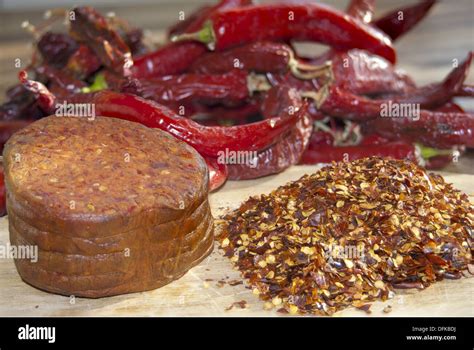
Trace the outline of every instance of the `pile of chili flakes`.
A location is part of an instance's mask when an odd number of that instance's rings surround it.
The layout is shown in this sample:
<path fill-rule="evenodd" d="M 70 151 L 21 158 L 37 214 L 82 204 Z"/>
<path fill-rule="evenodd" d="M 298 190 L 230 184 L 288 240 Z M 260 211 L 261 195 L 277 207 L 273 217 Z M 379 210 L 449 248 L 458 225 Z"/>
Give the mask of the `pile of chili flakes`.
<path fill-rule="evenodd" d="M 333 163 L 317 172 L 280 187 L 269 194 L 250 198 L 235 211 L 228 214 L 218 221 L 218 240 L 225 253 L 248 281 L 255 294 L 265 301 L 266 310 L 275 307 L 279 311 L 292 314 L 312 314 L 329 315 L 350 305 L 367 311 L 369 303 L 378 299 L 385 300 L 394 296 L 394 288 L 424 288 L 442 278 L 461 278 L 467 267 L 472 272 L 472 243 L 474 210 L 466 195 L 455 189 L 439 175 L 429 174 L 411 162 L 373 157 L 350 162 Z"/>

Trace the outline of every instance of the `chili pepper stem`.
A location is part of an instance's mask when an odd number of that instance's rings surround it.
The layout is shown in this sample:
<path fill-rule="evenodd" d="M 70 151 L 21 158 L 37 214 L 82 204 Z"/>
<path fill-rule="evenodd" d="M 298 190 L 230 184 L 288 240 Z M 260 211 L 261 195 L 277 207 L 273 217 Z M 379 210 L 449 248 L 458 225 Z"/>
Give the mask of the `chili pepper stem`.
<path fill-rule="evenodd" d="M 185 33 L 177 35 L 172 36 L 171 39 L 172 42 L 184 41 L 187 40 L 198 41 L 207 45 L 210 50 L 214 50 L 215 48 L 216 37 L 213 29 L 212 22 L 208 20 L 204 24 L 201 30 L 191 33 Z"/>
<path fill-rule="evenodd" d="M 325 84 L 317 91 L 305 91 L 301 92 L 301 96 L 304 98 L 308 98 L 312 99 L 315 103 L 317 108 L 319 109 L 325 101 L 326 99 L 329 95 L 329 85 Z"/>
<path fill-rule="evenodd" d="M 328 61 L 323 64 L 318 66 L 314 65 L 306 64 L 301 62 L 295 58 L 293 52 L 291 52 L 289 62 L 289 68 L 292 74 L 299 79 L 304 80 L 308 80 L 317 78 L 325 76 L 331 76 L 330 71 L 332 74 L 332 62 Z"/>

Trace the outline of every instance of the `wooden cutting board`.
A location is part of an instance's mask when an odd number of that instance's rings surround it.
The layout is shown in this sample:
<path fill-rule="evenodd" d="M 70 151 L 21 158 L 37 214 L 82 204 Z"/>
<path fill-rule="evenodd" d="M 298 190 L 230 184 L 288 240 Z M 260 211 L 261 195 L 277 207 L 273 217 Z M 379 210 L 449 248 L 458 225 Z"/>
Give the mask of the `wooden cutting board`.
<path fill-rule="evenodd" d="M 69 298 L 41 291 L 24 283 L 20 278 L 12 260 L 0 259 L 0 316 L 266 316 L 281 315 L 273 311 L 263 310 L 263 302 L 242 284 L 233 286 L 218 281 L 231 281 L 240 280 L 238 271 L 233 270 L 229 260 L 223 257 L 217 247 L 211 256 L 180 279 L 162 288 L 153 291 L 98 299 Z M 474 278 L 464 278 L 460 280 L 446 280 L 435 284 L 423 291 L 410 290 L 398 292 L 394 298 L 386 302 L 377 302 L 372 305 L 372 316 L 474 316 Z M 251 195 L 269 192 L 280 185 L 315 171 L 318 167 L 304 166 L 295 166 L 278 175 L 251 181 L 229 182 L 221 189 L 210 196 L 213 215 L 218 216 L 228 208 L 234 208 Z M 450 182 L 473 198 L 474 194 L 474 175 L 440 173 Z M 3 217 L 0 221 L 0 244 L 5 245 L 8 241 L 8 219 Z M 362 311 L 350 308 L 336 314 L 335 316 L 371 316 Z M 231 303 L 246 300 L 246 309 L 236 307 L 226 311 Z M 393 310 L 387 314 L 382 311 L 389 304 Z"/>

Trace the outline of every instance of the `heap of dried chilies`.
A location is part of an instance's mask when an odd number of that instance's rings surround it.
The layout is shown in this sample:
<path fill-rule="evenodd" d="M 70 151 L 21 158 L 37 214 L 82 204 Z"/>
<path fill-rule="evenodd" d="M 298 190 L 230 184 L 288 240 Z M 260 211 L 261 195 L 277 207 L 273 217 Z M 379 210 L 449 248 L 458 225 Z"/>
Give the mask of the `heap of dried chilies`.
<path fill-rule="evenodd" d="M 474 209 L 466 196 L 446 183 L 440 175 L 429 174 L 411 162 L 374 157 L 355 161 L 334 163 L 313 174 L 278 188 L 269 194 L 250 198 L 236 210 L 226 215 L 221 222 L 218 240 L 222 249 L 247 280 L 253 291 L 266 301 L 265 307 L 293 314 L 330 314 L 349 306 L 366 309 L 373 300 L 390 298 L 396 288 L 424 288 L 443 278 L 460 278 L 467 267 L 472 273 L 472 237 L 474 230 Z"/>

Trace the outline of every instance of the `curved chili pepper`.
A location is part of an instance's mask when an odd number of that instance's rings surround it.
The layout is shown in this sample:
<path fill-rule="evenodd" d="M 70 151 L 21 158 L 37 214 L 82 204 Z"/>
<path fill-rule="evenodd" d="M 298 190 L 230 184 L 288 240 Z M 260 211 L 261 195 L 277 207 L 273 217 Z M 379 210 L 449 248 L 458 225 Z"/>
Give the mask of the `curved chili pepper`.
<path fill-rule="evenodd" d="M 276 73 L 284 73 L 289 70 L 297 77 L 301 79 L 311 79 L 322 75 L 327 71 L 328 65 L 316 66 L 305 64 L 295 58 L 293 50 L 286 44 L 267 41 L 258 41 L 221 52 L 211 52 L 203 55 L 194 62 L 189 69 L 191 72 L 205 74 L 223 74 L 233 70 L 238 69 L 263 73 L 271 72 Z"/>
<path fill-rule="evenodd" d="M 442 82 L 431 84 L 412 90 L 401 96 L 384 96 L 384 99 L 391 99 L 395 102 L 402 103 L 419 104 L 423 108 L 434 108 L 442 105 L 446 103 L 461 90 L 464 82 L 468 74 L 472 60 L 473 52 L 470 52 L 464 62 L 452 70 Z"/>
<path fill-rule="evenodd" d="M 389 104 L 403 104 L 418 105 L 422 108 L 433 108 L 444 104 L 451 100 L 461 88 L 468 73 L 473 54 L 471 52 L 465 61 L 460 65 L 451 71 L 450 73 L 441 83 L 433 84 L 411 90 L 402 95 L 385 96 L 381 99 L 368 99 L 354 94 L 335 85 L 331 86 L 328 98 L 325 101 L 321 108 L 323 112 L 332 116 L 356 120 L 365 120 L 379 117 L 383 106 Z"/>
<path fill-rule="evenodd" d="M 474 115 L 466 113 L 449 113 L 421 110 L 418 119 L 408 118 L 378 118 L 366 123 L 365 127 L 369 130 L 374 131 L 391 140 L 397 140 L 402 139 L 414 142 L 420 142 L 424 145 L 440 149 L 450 148 L 457 145 L 464 145 L 467 147 L 474 147 Z"/>
<path fill-rule="evenodd" d="M 407 159 L 416 162 L 417 160 L 415 148 L 413 144 L 401 142 L 392 142 L 375 146 L 374 145 L 364 146 L 364 145 L 336 147 L 337 146 L 321 146 L 317 149 L 309 149 L 305 151 L 299 164 L 310 165 L 321 163 L 330 163 L 333 161 L 350 161 L 373 156 L 390 157 L 396 159 Z"/>
<path fill-rule="evenodd" d="M 73 94 L 58 102 L 75 103 L 93 103 L 97 115 L 117 118 L 137 122 L 152 128 L 158 128 L 167 132 L 192 146 L 201 153 L 210 156 L 216 157 L 223 151 L 257 151 L 268 147 L 277 141 L 282 134 L 291 129 L 302 116 L 304 112 L 302 108 L 298 109 L 291 116 L 282 116 L 250 124 L 228 127 L 209 127 L 203 126 L 187 118 L 181 117 L 166 107 L 139 97 L 135 95 L 119 93 L 108 90 L 103 90 L 93 93 Z M 35 95 L 42 108 L 49 114 L 53 114 L 56 99 L 43 84 L 26 79 L 28 74 L 23 70 L 20 74 L 21 81 L 25 87 Z"/>
<path fill-rule="evenodd" d="M 389 36 L 393 40 L 395 40 L 410 30 L 422 20 L 427 14 L 431 8 L 436 2 L 436 0 L 425 0 L 417 4 L 403 8 L 397 9 L 374 22 L 374 25 L 380 29 Z M 399 17 L 401 13 L 404 17 Z"/>
<path fill-rule="evenodd" d="M 268 148 L 253 155 L 251 162 L 235 164 L 228 164 L 229 175 L 229 179 L 236 180 L 252 179 L 280 172 L 292 165 L 297 164 L 307 146 L 313 130 L 312 121 L 305 111 L 303 118 L 299 120 L 291 131 L 283 138 Z M 295 110 L 301 110 L 306 111 L 307 105 L 301 98 L 295 89 L 283 85 L 274 88 L 267 92 L 262 107 L 262 114 L 267 118 L 274 118 L 275 115 L 280 115 L 285 114 L 290 119 Z"/>
<path fill-rule="evenodd" d="M 355 49 L 345 52 L 335 52 L 331 61 L 335 79 L 334 84 L 345 90 L 355 94 L 364 95 L 380 95 L 386 93 L 401 94 L 413 90 L 416 86 L 412 79 L 404 72 L 398 69 L 388 61 L 378 56 L 372 55 L 362 50 Z"/>
<path fill-rule="evenodd" d="M 168 75 L 178 74 L 183 72 L 199 57 L 207 51 L 206 47 L 202 44 L 194 42 L 180 42 L 167 44 L 157 50 L 138 57 L 134 59 L 134 64 L 131 69 L 133 78 L 150 78 Z"/>
<path fill-rule="evenodd" d="M 189 103 L 195 101 L 206 103 L 225 103 L 228 105 L 235 105 L 241 103 L 250 96 L 248 81 L 248 75 L 245 71 L 234 70 L 229 73 L 221 75 L 195 74 L 184 74 L 172 76 L 167 76 L 146 80 L 137 80 L 126 83 L 121 90 L 122 92 L 133 93 L 140 96 L 166 105 L 170 104 Z"/>
<path fill-rule="evenodd" d="M 70 20 L 70 35 L 75 39 L 88 45 L 100 59 L 104 65 L 121 75 L 130 76 L 130 69 L 133 64 L 130 50 L 124 41 L 120 36 L 117 31 L 110 26 L 105 18 L 93 8 L 88 6 L 73 8 L 74 18 Z"/>
<path fill-rule="evenodd" d="M 183 72 L 199 57 L 207 51 L 206 47 L 202 44 L 194 42 L 184 42 L 182 43 L 173 43 L 167 44 L 155 51 L 136 58 L 132 70 L 133 77 L 138 78 L 148 78 L 161 76 L 178 74 Z M 244 6 L 252 2 L 249 0 L 221 0 L 218 4 L 210 7 L 206 10 L 199 11 L 199 14 L 183 28 L 183 33 L 191 32 L 199 29 L 208 18 L 213 14 L 222 10 L 240 6 Z"/>
<path fill-rule="evenodd" d="M 35 98 L 39 108 L 48 115 L 48 114 L 54 114 L 56 98 L 42 83 L 32 80 L 28 80 L 28 75 L 26 71 L 23 70 L 19 72 L 19 79 L 24 88 L 26 88 Z"/>
<path fill-rule="evenodd" d="M 200 29 L 208 18 L 214 13 L 228 9 L 245 6 L 252 4 L 252 0 L 220 0 L 216 5 L 212 6 L 204 6 L 199 9 L 194 13 L 193 13 L 187 21 L 179 21 L 182 22 L 186 22 L 186 24 L 178 24 L 172 27 L 170 31 L 170 36 L 184 33 L 188 33 L 196 31 Z"/>
<path fill-rule="evenodd" d="M 312 3 L 305 4 L 270 4 L 244 7 L 216 13 L 211 16 L 209 22 L 198 32 L 173 37 L 172 40 L 197 40 L 207 44 L 220 51 L 235 46 L 256 41 L 268 40 L 279 41 L 300 40 L 321 42 L 339 50 L 347 50 L 353 48 L 361 48 L 384 57 L 391 62 L 395 62 L 396 58 L 395 51 L 388 37 L 368 26 L 361 21 L 324 6 Z"/>
<path fill-rule="evenodd" d="M 228 176 L 228 172 L 227 165 L 221 163 L 215 158 L 208 157 L 204 156 L 204 158 L 208 167 L 209 173 L 209 191 L 213 191 L 221 187 L 226 181 Z"/>

